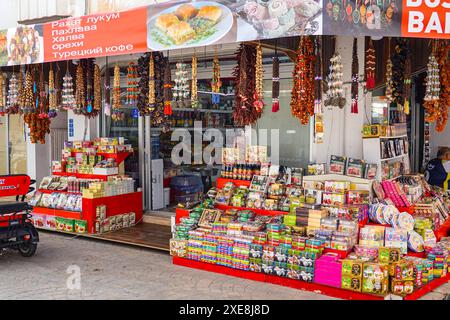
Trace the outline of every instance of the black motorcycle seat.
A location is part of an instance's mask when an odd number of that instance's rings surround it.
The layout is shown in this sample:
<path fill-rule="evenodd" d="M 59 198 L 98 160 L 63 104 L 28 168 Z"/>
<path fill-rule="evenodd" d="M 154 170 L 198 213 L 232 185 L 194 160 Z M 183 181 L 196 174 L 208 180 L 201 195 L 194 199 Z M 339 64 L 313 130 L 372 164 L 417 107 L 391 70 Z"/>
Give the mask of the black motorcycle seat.
<path fill-rule="evenodd" d="M 24 202 L 0 202 L 0 215 L 2 215 L 16 213 L 22 212 L 30 209 L 28 203 Z"/>

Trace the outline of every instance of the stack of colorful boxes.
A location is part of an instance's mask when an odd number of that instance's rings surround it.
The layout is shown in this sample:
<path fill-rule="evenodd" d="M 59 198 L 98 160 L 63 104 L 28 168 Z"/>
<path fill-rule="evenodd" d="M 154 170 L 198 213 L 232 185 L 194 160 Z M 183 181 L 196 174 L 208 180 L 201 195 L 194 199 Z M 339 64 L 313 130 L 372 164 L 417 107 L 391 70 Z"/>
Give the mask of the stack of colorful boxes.
<path fill-rule="evenodd" d="M 440 278 L 446 276 L 448 271 L 447 258 L 448 260 L 448 253 L 447 249 L 439 246 L 436 246 L 428 253 L 427 258 L 433 262 L 433 270 L 434 278 Z"/>
<path fill-rule="evenodd" d="M 203 239 L 202 248 L 202 252 L 200 261 L 203 262 L 209 263 L 216 264 L 217 260 L 217 248 L 218 242 L 217 238 L 218 236 L 212 233 L 205 233 Z"/>
<path fill-rule="evenodd" d="M 339 260 L 339 256 L 331 253 L 327 253 L 318 258 L 315 265 L 314 281 L 317 283 L 326 285 L 334 287 L 341 287 L 342 277 L 342 264 Z"/>
<path fill-rule="evenodd" d="M 230 237 L 229 237 L 225 235 L 223 236 L 219 236 L 217 240 L 217 264 L 223 266 L 229 267 L 233 267 L 233 262 L 232 264 L 233 256 L 233 246 L 234 240 Z"/>
<path fill-rule="evenodd" d="M 189 234 L 189 239 L 187 245 L 187 258 L 192 260 L 199 261 L 201 260 L 201 258 L 203 250 L 203 242 L 204 232 L 195 230 L 191 230 L 187 233 Z"/>
<path fill-rule="evenodd" d="M 234 239 L 232 264 L 233 268 L 238 269 L 245 270 L 249 270 L 250 261 L 249 260 L 249 255 L 250 247 L 249 247 L 252 241 L 251 237 L 240 236 L 242 237 L 237 237 Z"/>

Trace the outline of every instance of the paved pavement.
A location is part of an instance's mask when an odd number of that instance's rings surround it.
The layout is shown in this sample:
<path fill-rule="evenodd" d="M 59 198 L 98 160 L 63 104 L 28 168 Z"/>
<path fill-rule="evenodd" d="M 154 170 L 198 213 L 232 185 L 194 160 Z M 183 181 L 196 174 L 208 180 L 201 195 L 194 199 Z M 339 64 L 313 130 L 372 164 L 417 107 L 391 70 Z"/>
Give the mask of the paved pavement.
<path fill-rule="evenodd" d="M 166 253 L 115 244 L 94 240 L 41 232 L 41 239 L 36 256 L 24 259 L 15 252 L 5 252 L 0 255 L 0 299 L 287 299 L 330 299 L 329 297 L 311 292 L 305 292 L 285 287 L 263 283 L 172 265 L 170 256 Z M 429 299 L 441 299 L 450 292 L 450 282 L 425 297 Z"/>

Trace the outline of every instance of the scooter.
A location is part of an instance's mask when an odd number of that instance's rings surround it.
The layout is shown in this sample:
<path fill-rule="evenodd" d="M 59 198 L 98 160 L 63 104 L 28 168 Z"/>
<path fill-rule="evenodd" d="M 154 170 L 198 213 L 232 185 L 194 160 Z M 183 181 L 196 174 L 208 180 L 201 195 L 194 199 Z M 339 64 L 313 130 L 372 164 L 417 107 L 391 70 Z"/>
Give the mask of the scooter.
<path fill-rule="evenodd" d="M 16 202 L 0 202 L 0 249 L 8 248 L 16 250 L 24 257 L 32 257 L 36 252 L 39 239 L 39 235 L 36 229 L 30 220 L 32 207 L 25 201 L 25 196 L 35 189 L 29 186 L 37 181 L 31 180 L 29 176 L 25 175 L 10 175 L 6 176 L 0 176 L 0 197 L 16 197 Z"/>

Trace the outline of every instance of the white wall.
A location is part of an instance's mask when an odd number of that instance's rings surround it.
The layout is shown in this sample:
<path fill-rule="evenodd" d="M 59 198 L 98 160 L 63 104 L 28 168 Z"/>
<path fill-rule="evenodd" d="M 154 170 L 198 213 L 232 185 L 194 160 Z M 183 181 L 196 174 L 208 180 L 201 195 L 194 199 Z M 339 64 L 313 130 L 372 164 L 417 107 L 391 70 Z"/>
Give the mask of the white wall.
<path fill-rule="evenodd" d="M 311 157 L 312 161 L 322 163 L 328 163 L 331 155 L 344 155 L 350 157 L 361 159 L 363 158 L 362 138 L 362 126 L 369 121 L 365 120 L 370 117 L 370 109 L 371 93 L 367 94 L 366 111 L 364 108 L 364 96 L 362 90 L 362 85 L 360 85 L 360 90 L 358 106 L 359 114 L 351 114 L 351 83 L 344 84 L 346 100 L 346 104 L 343 109 L 335 108 L 330 109 L 324 111 L 324 141 L 321 145 L 313 143 L 311 153 Z M 336 44 L 336 48 L 340 53 L 342 57 L 344 78 L 344 82 L 349 82 L 351 78 L 351 72 L 353 41 L 353 37 L 343 37 L 337 37 Z M 359 74 L 364 75 L 365 40 L 361 36 L 358 41 Z"/>
<path fill-rule="evenodd" d="M 1 0 L 0 21 L 0 30 L 6 29 L 8 28 L 17 26 L 17 22 L 19 14 L 19 1 L 15 0 Z"/>
<path fill-rule="evenodd" d="M 437 132 L 435 129 L 435 124 L 433 123 L 431 127 L 430 137 L 431 155 L 431 159 L 435 158 L 439 147 L 450 147 L 450 121 L 449 121 L 446 126 L 444 131 L 442 132 Z"/>

